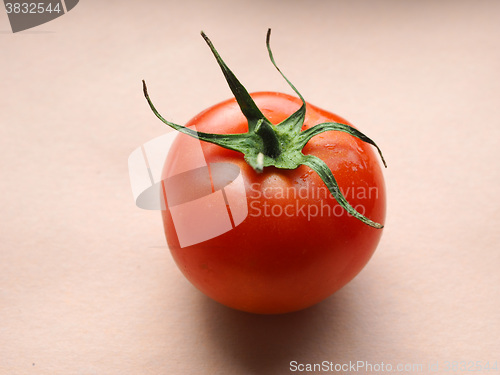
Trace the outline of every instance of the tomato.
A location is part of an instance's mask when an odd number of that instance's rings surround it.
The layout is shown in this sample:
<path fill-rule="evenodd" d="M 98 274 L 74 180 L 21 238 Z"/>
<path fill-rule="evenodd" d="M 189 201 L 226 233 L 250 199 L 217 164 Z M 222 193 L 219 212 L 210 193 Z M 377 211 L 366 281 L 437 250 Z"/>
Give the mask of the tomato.
<path fill-rule="evenodd" d="M 200 142 L 207 163 L 232 162 L 240 168 L 245 182 L 248 208 L 248 215 L 242 223 L 226 234 L 181 249 L 169 209 L 162 211 L 165 233 L 171 253 L 179 268 L 191 283 L 208 296 L 225 305 L 241 310 L 257 313 L 281 313 L 303 309 L 325 299 L 357 275 L 371 257 L 383 232 L 375 229 L 348 215 L 334 199 L 325 199 L 323 181 L 305 165 L 291 171 L 269 167 L 259 174 L 245 162 L 241 153 L 208 143 Z M 304 149 L 304 153 L 315 155 L 324 160 L 332 171 L 347 198 L 354 207 L 363 207 L 366 216 L 383 223 L 385 216 L 385 188 L 381 169 L 375 154 L 369 145 L 345 133 L 327 132 L 312 138 Z M 195 125 L 198 131 L 225 134 L 246 132 L 248 124 L 234 99 L 211 107 L 191 120 L 187 125 Z M 301 101 L 286 94 L 263 92 L 250 95 L 271 123 L 277 124 L 295 112 Z M 189 157 L 179 158 L 178 154 L 190 155 L 187 136 L 178 136 L 170 151 L 165 164 L 165 179 L 169 169 L 186 169 L 180 163 L 191 164 Z M 303 130 L 322 122 L 348 123 L 345 119 L 308 104 Z M 321 208 L 322 204 L 329 207 L 316 214 L 315 207 Z M 209 222 L 213 217 L 205 217 Z M 268 208 L 267 216 L 264 207 Z"/>
<path fill-rule="evenodd" d="M 195 125 L 197 133 L 190 133 L 183 127 L 168 122 L 159 115 L 150 100 L 144 84 L 144 92 L 155 114 L 168 125 L 191 136 L 179 135 L 172 145 L 163 169 L 163 178 L 166 182 L 176 171 L 188 171 L 200 155 L 194 147 L 201 147 L 204 159 L 209 166 L 221 163 L 234 166 L 240 171 L 246 198 L 237 202 L 248 212 L 243 221 L 219 236 L 185 246 L 181 244 L 170 204 L 162 211 L 165 235 L 173 258 L 185 277 L 204 294 L 229 307 L 253 313 L 276 314 L 304 309 L 323 300 L 352 280 L 368 262 L 381 238 L 386 208 L 386 194 L 381 166 L 373 147 L 374 143 L 342 118 L 305 102 L 293 86 L 300 98 L 276 92 L 243 93 L 232 74 L 209 43 L 236 97 L 213 106 L 194 117 L 185 127 Z M 175 194 L 178 201 L 189 202 L 200 185 L 199 175 L 186 173 Z M 196 213 L 196 222 L 210 225 L 221 217 L 210 210 Z M 319 124 L 336 124 L 341 131 L 326 131 Z M 320 128 L 319 132 L 302 143 L 295 140 Z M 241 134 L 238 141 L 224 139 L 225 134 Z M 197 224 L 189 228 L 195 234 L 203 225 Z M 268 126 L 266 133 L 261 132 L 263 118 Z M 208 136 L 219 134 L 219 144 Z M 211 194 L 222 183 L 213 183 Z M 203 142 L 193 142 L 197 136 Z M 240 138 L 249 134 L 254 138 Z"/>

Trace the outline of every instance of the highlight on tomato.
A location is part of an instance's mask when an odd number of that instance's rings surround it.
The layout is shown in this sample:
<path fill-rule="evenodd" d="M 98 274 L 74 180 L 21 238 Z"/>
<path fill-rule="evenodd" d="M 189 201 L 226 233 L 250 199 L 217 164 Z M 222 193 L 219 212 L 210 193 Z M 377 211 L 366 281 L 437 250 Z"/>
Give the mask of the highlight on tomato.
<path fill-rule="evenodd" d="M 163 118 L 153 105 L 143 80 L 143 91 L 151 109 L 162 122 L 179 132 L 169 151 L 163 170 L 163 192 L 166 205 L 162 213 L 165 234 L 173 259 L 186 278 L 203 293 L 224 305 L 243 311 L 264 314 L 277 314 L 301 310 L 324 300 L 352 280 L 369 261 L 380 240 L 386 212 L 386 193 L 380 160 L 386 166 L 381 151 L 374 142 L 342 117 L 309 104 L 276 65 L 270 46 L 270 30 L 268 30 L 266 44 L 271 62 L 298 97 L 276 92 L 248 93 L 225 63 L 207 36 L 202 32 L 235 98 L 215 105 L 197 115 L 184 126 L 175 124 Z"/>

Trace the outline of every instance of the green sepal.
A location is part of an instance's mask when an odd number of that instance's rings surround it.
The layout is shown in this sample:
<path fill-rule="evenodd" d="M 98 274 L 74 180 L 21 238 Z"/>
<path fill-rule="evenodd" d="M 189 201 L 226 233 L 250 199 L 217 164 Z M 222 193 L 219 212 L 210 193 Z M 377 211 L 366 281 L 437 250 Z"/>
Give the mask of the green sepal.
<path fill-rule="evenodd" d="M 383 225 L 375 222 L 366 217 L 357 211 L 351 206 L 342 193 L 331 171 L 326 163 L 319 158 L 313 155 L 305 155 L 304 159 L 302 164 L 307 166 L 316 172 L 321 178 L 335 199 L 348 213 L 360 220 L 364 223 L 378 229 L 383 228 Z"/>
<path fill-rule="evenodd" d="M 145 81 L 143 79 L 143 92 L 153 113 L 164 123 L 174 129 L 180 132 L 200 140 L 218 145 L 225 148 L 241 152 L 245 149 L 255 147 L 255 143 L 260 141 L 257 136 L 250 133 L 230 134 L 218 134 L 199 132 L 189 128 L 171 122 L 165 119 L 156 109 L 149 96 Z"/>
<path fill-rule="evenodd" d="M 314 126 L 301 132 L 298 137 L 298 142 L 304 147 L 311 138 L 317 135 L 327 131 L 340 131 L 345 132 L 361 140 L 374 146 L 377 150 L 385 167 L 387 167 L 387 165 L 380 149 L 375 142 L 365 135 L 353 127 L 346 124 L 339 123 L 335 122 L 329 122 L 327 123 L 321 123 Z"/>
<path fill-rule="evenodd" d="M 301 107 L 294 113 L 285 120 L 276 126 L 293 137 L 300 133 L 305 119 L 306 107 L 306 103 L 303 97 L 300 93 L 296 88 L 288 79 L 282 72 L 275 62 L 274 57 L 272 51 L 270 47 L 270 42 L 271 30 L 269 27 L 266 37 L 266 45 L 271 62 L 285 80 L 289 85 L 295 92 L 299 97 L 302 103 Z"/>
<path fill-rule="evenodd" d="M 219 65 L 230 88 L 233 93 L 242 112 L 247 119 L 249 132 L 253 131 L 259 120 L 264 119 L 270 123 L 265 117 L 255 103 L 246 89 L 239 81 L 233 73 L 227 66 L 210 40 L 202 30 L 201 34 L 204 39 L 211 50 Z"/>

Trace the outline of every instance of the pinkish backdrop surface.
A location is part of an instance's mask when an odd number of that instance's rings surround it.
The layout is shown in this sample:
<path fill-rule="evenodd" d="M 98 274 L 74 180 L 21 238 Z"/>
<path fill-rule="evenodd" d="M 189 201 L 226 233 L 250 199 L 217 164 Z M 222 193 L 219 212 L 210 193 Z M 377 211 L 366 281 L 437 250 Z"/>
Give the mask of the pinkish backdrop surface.
<path fill-rule="evenodd" d="M 12 35 L 6 13 L 0 8 L 0 138 L 1 160 L 0 197 L 0 374 L 122 375 L 155 374 L 291 374 L 290 362 L 306 363 L 366 361 L 370 364 L 423 364 L 421 373 L 444 372 L 448 361 L 500 362 L 500 214 L 498 153 L 500 136 L 500 1 L 193 1 L 151 1 L 82 1 L 68 14 L 40 27 Z M 387 158 L 388 217 L 382 241 L 370 263 L 353 282 L 319 305 L 301 312 L 282 316 L 255 316 L 227 309 L 201 295 L 183 277 L 172 260 L 165 242 L 159 213 L 140 210 L 134 204 L 128 178 L 127 158 L 134 148 L 166 131 L 148 108 L 141 91 L 141 79 L 146 78 L 160 110 L 174 122 L 184 123 L 204 108 L 232 96 L 212 56 L 198 33 L 202 29 L 210 36 L 228 64 L 250 91 L 272 90 L 292 93 L 268 61 L 264 32 L 273 27 L 273 49 L 278 63 L 309 102 L 343 116 L 378 141 Z"/>

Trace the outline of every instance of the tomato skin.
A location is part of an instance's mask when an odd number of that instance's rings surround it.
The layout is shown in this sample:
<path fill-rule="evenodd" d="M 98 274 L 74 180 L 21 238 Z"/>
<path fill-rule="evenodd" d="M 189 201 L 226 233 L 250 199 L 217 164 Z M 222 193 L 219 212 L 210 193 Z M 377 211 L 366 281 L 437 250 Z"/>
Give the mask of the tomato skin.
<path fill-rule="evenodd" d="M 330 197 L 312 192 L 325 191 L 325 185 L 318 175 L 304 165 L 292 171 L 268 166 L 259 175 L 245 162 L 241 153 L 225 149 L 213 144 L 200 142 L 207 163 L 231 162 L 240 168 L 245 184 L 249 214 L 243 222 L 225 234 L 181 249 L 169 209 L 163 210 L 162 215 L 167 242 L 176 264 L 190 282 L 206 295 L 227 306 L 252 313 L 275 314 L 300 310 L 320 302 L 352 280 L 368 262 L 380 240 L 382 230 L 373 228 L 350 216 Z M 313 154 L 327 163 L 350 204 L 363 210 L 364 215 L 379 223 L 384 223 L 386 206 L 385 186 L 378 157 L 370 145 L 343 132 L 331 131 L 313 137 L 303 150 L 304 154 Z M 209 108 L 192 119 L 186 126 L 195 125 L 198 131 L 223 134 L 248 132 L 248 125 L 235 100 L 231 99 Z M 300 107 L 300 100 L 285 94 L 268 92 L 250 94 L 258 107 L 273 124 L 280 123 Z M 164 166 L 164 178 L 181 163 L 185 163 L 189 156 L 184 137 L 178 136 L 172 146 Z M 344 119 L 307 103 L 304 129 L 323 122 L 339 122 L 352 125 Z M 296 208 L 323 207 L 323 214 L 309 217 Z M 264 215 L 264 206 L 275 208 L 281 215 Z M 309 193 L 298 198 L 299 188 Z M 282 191 L 297 193 L 283 197 Z M 177 156 L 184 152 L 182 159 Z"/>

